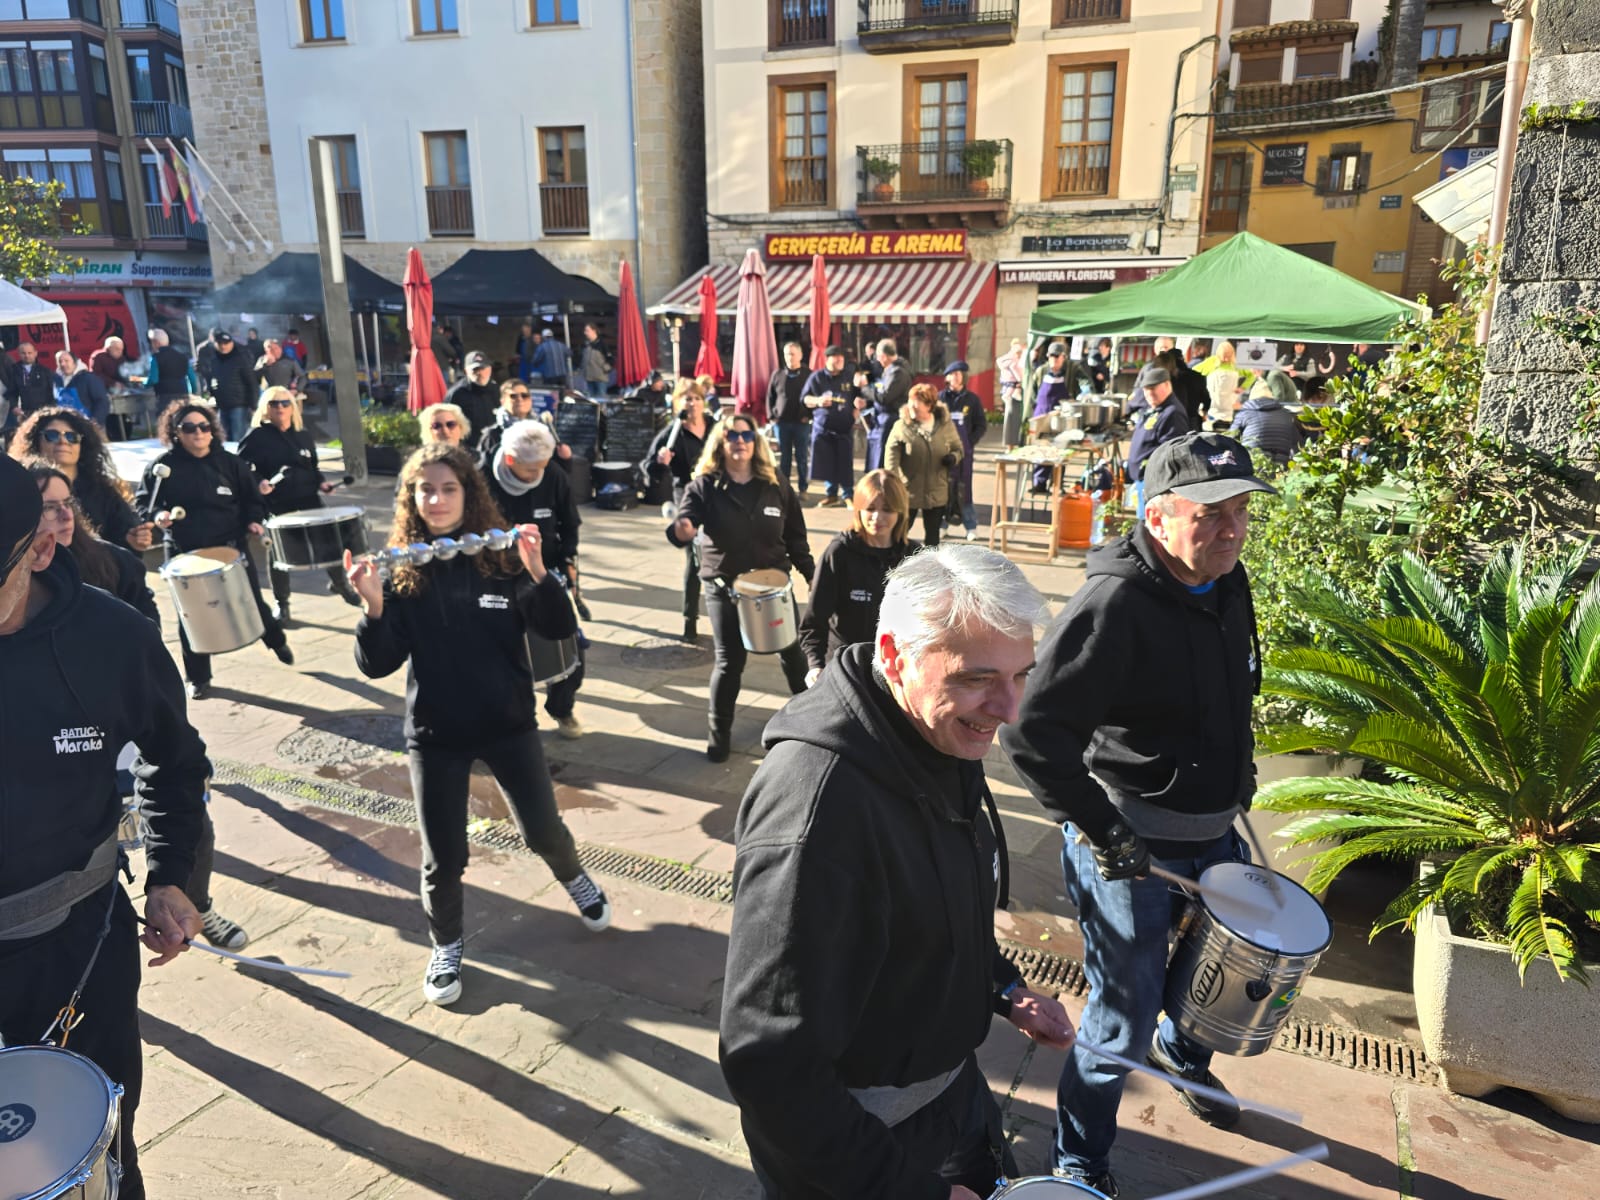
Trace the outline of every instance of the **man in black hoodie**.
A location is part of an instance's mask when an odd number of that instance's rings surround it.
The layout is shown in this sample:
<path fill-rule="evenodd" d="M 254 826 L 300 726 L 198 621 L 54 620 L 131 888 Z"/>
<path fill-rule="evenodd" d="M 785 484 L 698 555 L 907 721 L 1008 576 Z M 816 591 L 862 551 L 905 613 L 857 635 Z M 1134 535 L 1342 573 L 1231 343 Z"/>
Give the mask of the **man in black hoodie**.
<path fill-rule="evenodd" d="M 1248 578 L 1238 559 L 1248 526 L 1249 493 L 1274 490 L 1254 476 L 1250 453 L 1223 434 L 1191 433 L 1161 445 L 1146 463 L 1146 518 L 1133 534 L 1089 553 L 1086 582 L 1046 636 L 1016 724 L 1003 730 L 1001 741 L 1028 788 L 1064 830 L 1063 875 L 1083 933 L 1090 996 L 1081 1019 L 1084 1040 L 1199 1083 L 1220 1087 L 1209 1069 L 1211 1052 L 1177 1031 L 1169 1018 L 1156 1027 L 1163 998 L 1169 928 L 1178 914 L 1169 883 L 1147 875 L 1151 862 L 1193 879 L 1211 865 L 1248 857 L 1232 825 L 1254 796 L 1251 707 L 1261 676 Z M 1116 1197 L 1109 1161 L 1126 1072 L 1079 1050 L 1068 1060 L 1060 1085 L 1054 1169 Z M 1225 1127 L 1238 1118 L 1238 1107 L 1179 1090 L 1184 1104 L 1210 1123 Z"/>
<path fill-rule="evenodd" d="M 83 586 L 71 554 L 57 554 L 54 532 L 38 532 L 42 503 L 37 484 L 18 463 L 0 457 L 0 755 L 5 781 L 0 793 L 0 978 L 0 1041 L 13 1046 L 64 1036 L 56 1021 L 64 1006 L 86 1019 L 69 1043 L 124 1088 L 119 1148 L 124 1200 L 144 1200 L 133 1129 L 143 1073 L 137 1018 L 139 959 L 134 911 L 117 878 L 120 805 L 116 783 L 117 751 L 131 740 L 141 753 L 134 771 L 148 828 L 144 943 L 165 963 L 201 932 L 201 918 L 184 894 L 201 831 L 206 748 L 187 721 L 179 676 L 155 626 L 110 594 Z"/>
<path fill-rule="evenodd" d="M 980 763 L 998 726 L 1015 718 L 1045 603 L 1014 565 L 983 547 L 948 545 L 911 557 L 889 577 L 875 643 L 848 646 L 810 690 L 794 698 L 766 727 L 766 756 L 741 804 L 736 831 L 735 900 L 722 1007 L 720 1058 L 762 1186 L 772 1200 L 873 1197 L 919 1200 L 972 1200 L 990 1194 L 1003 1165 L 1009 1171 L 997 1107 L 973 1058 L 997 1011 L 1035 1040 L 1065 1049 L 1075 1035 L 1059 1002 L 1029 992 L 995 943 L 992 912 L 1006 903 L 1006 851 Z"/>

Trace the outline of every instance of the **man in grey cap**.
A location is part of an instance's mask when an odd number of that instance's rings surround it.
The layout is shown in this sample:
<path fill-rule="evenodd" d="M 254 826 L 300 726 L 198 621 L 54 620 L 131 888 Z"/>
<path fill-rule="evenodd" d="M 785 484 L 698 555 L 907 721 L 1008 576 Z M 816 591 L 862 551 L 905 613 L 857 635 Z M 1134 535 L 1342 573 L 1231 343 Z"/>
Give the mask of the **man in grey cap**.
<path fill-rule="evenodd" d="M 1147 405 L 1137 416 L 1126 462 L 1127 477 L 1136 485 L 1138 500 L 1137 518 L 1143 521 L 1146 496 L 1141 474 L 1145 463 L 1160 446 L 1190 432 L 1187 413 L 1180 404 L 1172 403 L 1173 387 L 1169 373 L 1164 367 L 1146 366 L 1140 374 L 1137 385 L 1142 391 Z"/>
<path fill-rule="evenodd" d="M 1066 342 L 1054 341 L 1047 347 L 1046 360 L 1030 374 L 1029 393 L 1033 398 L 1032 416 L 1037 417 L 1050 412 L 1058 402 L 1074 399 L 1083 391 L 1092 390 L 1092 378 L 1084 365 L 1070 357 Z"/>
<path fill-rule="evenodd" d="M 1183 906 L 1166 881 L 1148 876 L 1151 862 L 1192 879 L 1214 864 L 1249 858 L 1232 824 L 1250 804 L 1255 786 L 1250 708 L 1260 683 L 1260 656 L 1248 579 L 1238 559 L 1248 530 L 1250 493 L 1275 490 L 1255 476 L 1249 451 L 1221 433 L 1190 433 L 1160 445 L 1146 465 L 1146 517 L 1133 533 L 1088 553 L 1086 581 L 1045 636 L 1015 724 L 1001 727 L 1000 740 L 1030 791 L 1064 831 L 1063 876 L 1084 937 L 1089 998 L 1080 1023 L 1083 1039 L 1197 1083 L 1220 1088 L 1209 1068 L 1211 1052 L 1157 1017 L 1162 1009 L 1169 933 Z M 1054 1170 L 1116 1197 L 1109 1161 L 1126 1071 L 1079 1048 L 1069 1059 L 1060 1080 Z M 1223 1128 L 1237 1119 L 1238 1106 L 1178 1089 L 1182 1103 L 1203 1120 Z"/>
<path fill-rule="evenodd" d="M 484 431 L 496 425 L 495 412 L 499 405 L 499 390 L 491 381 L 493 372 L 489 357 L 479 349 L 467 353 L 464 361 L 465 377 L 451 388 L 444 401 L 459 406 L 471 425 L 471 433 L 464 447 L 471 452 L 476 450 Z"/>

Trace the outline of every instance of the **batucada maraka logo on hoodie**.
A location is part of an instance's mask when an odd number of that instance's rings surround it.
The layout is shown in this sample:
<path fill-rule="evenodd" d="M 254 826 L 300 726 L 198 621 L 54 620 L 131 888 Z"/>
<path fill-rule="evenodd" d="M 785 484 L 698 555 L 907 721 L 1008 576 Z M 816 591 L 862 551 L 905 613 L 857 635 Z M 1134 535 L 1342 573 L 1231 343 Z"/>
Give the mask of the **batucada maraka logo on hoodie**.
<path fill-rule="evenodd" d="M 59 755 L 103 750 L 105 734 L 100 728 L 92 726 L 83 727 L 64 727 L 53 739 L 55 752 Z"/>

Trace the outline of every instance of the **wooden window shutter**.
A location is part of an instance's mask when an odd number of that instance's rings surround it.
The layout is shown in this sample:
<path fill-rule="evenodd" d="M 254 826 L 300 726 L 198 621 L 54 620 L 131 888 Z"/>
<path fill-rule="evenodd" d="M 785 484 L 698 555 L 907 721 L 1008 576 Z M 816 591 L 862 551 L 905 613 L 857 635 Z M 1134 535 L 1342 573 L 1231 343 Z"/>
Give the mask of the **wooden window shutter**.
<path fill-rule="evenodd" d="M 1370 151 L 1360 155 L 1354 190 L 1358 192 L 1365 191 L 1370 181 L 1372 155 Z"/>
<path fill-rule="evenodd" d="M 1318 158 L 1315 175 L 1315 190 L 1321 194 L 1327 194 L 1331 189 L 1329 173 L 1330 159 L 1326 156 Z"/>

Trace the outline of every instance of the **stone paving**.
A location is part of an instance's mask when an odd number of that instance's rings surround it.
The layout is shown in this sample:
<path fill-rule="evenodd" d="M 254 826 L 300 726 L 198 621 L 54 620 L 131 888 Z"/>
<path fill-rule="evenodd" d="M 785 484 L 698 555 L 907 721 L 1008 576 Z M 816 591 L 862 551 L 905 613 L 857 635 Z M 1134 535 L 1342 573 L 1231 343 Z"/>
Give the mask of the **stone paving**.
<path fill-rule="evenodd" d="M 148 1073 L 138 1127 L 152 1200 L 247 1196 L 358 1198 L 585 1196 L 740 1197 L 755 1195 L 736 1118 L 716 1065 L 716 1016 L 730 910 L 721 904 L 601 876 L 617 914 L 612 930 L 590 935 L 537 858 L 476 850 L 467 878 L 468 956 L 464 999 L 448 1011 L 424 1003 L 418 983 L 428 950 L 416 894 L 415 831 L 308 804 L 269 781 L 310 777 L 409 798 L 398 734 L 404 677 L 369 682 L 354 670 L 350 634 L 356 614 L 303 576 L 289 636 L 299 661 L 286 669 L 257 646 L 217 659 L 215 696 L 191 708 L 217 760 L 267 770 L 266 783 L 215 786 L 218 908 L 251 929 L 250 954 L 352 972 L 349 980 L 302 978 L 227 964 L 196 951 L 146 975 L 143 1004 Z M 1599 1160 L 1593 1133 L 1508 1093 L 1480 1104 L 1419 1084 L 1277 1052 L 1219 1062 L 1218 1072 L 1238 1092 L 1306 1113 L 1304 1129 L 1249 1114 L 1228 1134 L 1201 1125 L 1157 1081 L 1131 1082 L 1115 1162 L 1126 1197 L 1147 1197 L 1280 1157 L 1326 1138 L 1332 1158 L 1235 1194 L 1264 1197 L 1590 1197 Z M 760 728 L 784 698 L 776 663 L 751 659 L 729 764 L 709 765 L 702 755 L 709 646 L 677 646 L 679 561 L 651 510 L 616 515 L 584 509 L 584 566 L 593 648 L 577 714 L 589 733 L 575 742 L 544 734 L 562 809 L 578 840 L 722 872 L 732 868 L 731 827 L 739 796 L 758 760 Z M 1076 929 L 1059 897 L 1058 834 L 997 759 L 990 764 L 1013 852 L 1017 905 L 998 924 L 1007 939 L 1072 955 Z M 1404 1036 L 1410 1023 L 1409 944 L 1395 938 L 1366 947 L 1363 929 L 1340 927 L 1344 957 L 1328 961 L 1301 1004 L 1318 1017 Z M 980 1054 L 1025 1171 L 1043 1166 L 1060 1060 L 998 1021 Z M 1055 565 L 1026 568 L 1053 600 L 1068 596 L 1081 576 L 1081 554 L 1069 552 Z M 474 779 L 475 817 L 504 815 L 490 780 Z M 807 508 L 818 551 L 844 514 Z M 376 518 L 388 504 L 382 480 L 358 496 Z"/>

